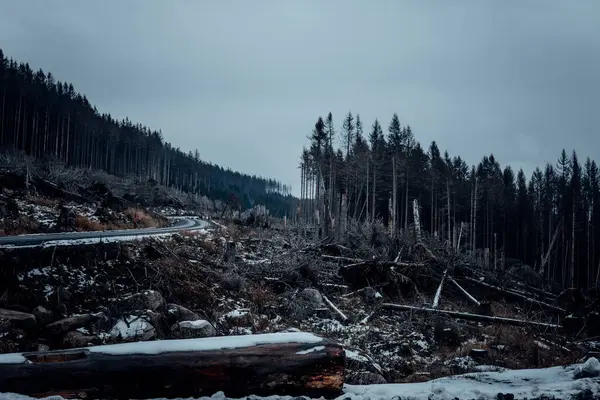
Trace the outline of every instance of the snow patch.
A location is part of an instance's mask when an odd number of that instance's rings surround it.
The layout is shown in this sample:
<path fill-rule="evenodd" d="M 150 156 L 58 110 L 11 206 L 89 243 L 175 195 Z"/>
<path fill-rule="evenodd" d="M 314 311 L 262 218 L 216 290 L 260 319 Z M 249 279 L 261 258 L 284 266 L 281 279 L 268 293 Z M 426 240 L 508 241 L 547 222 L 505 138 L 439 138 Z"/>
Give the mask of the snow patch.
<path fill-rule="evenodd" d="M 309 353 L 321 351 L 325 349 L 325 346 L 317 346 L 309 349 L 297 352 L 296 354 L 301 355 L 309 354 Z"/>

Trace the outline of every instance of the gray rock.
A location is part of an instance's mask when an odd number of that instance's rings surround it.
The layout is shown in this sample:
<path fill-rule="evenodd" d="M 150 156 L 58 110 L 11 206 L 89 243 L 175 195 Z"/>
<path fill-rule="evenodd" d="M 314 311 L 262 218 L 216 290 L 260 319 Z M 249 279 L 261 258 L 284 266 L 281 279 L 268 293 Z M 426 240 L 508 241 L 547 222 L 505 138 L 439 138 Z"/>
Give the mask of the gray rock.
<path fill-rule="evenodd" d="M 211 337 L 216 336 L 217 332 L 211 323 L 205 320 L 197 319 L 199 320 L 195 320 L 181 321 L 177 323 L 172 327 L 173 335 L 179 338 L 198 338 Z"/>
<path fill-rule="evenodd" d="M 358 372 L 349 378 L 347 383 L 356 385 L 379 384 L 386 384 L 387 382 L 385 378 L 382 375 L 370 372 L 364 371 L 362 372 Z"/>
<path fill-rule="evenodd" d="M 376 290 L 371 287 L 366 287 L 362 292 L 362 296 L 364 301 L 369 304 L 377 303 L 375 302 L 382 297 L 377 290 Z"/>
<path fill-rule="evenodd" d="M 36 325 L 36 319 L 35 315 L 27 313 L 12 310 L 2 309 L 0 307 L 0 325 L 4 322 L 8 321 L 12 327 L 25 329 L 33 327 Z"/>
<path fill-rule="evenodd" d="M 40 352 L 45 352 L 50 350 L 50 346 L 46 344 L 41 343 L 37 345 L 37 351 Z"/>
<path fill-rule="evenodd" d="M 51 322 L 53 318 L 53 314 L 51 311 L 40 305 L 33 310 L 33 313 L 40 324 L 45 325 Z"/>
<path fill-rule="evenodd" d="M 184 321 L 196 321 L 201 319 L 199 315 L 192 311 L 182 306 L 173 303 L 169 303 L 167 306 L 167 318 L 169 322 L 173 324 L 177 322 Z"/>
<path fill-rule="evenodd" d="M 600 363 L 597 358 L 591 357 L 584 363 L 576 367 L 574 374 L 574 379 L 589 378 L 594 378 L 600 376 Z"/>
<path fill-rule="evenodd" d="M 154 311 L 163 307 L 165 303 L 163 296 L 157 291 L 153 290 L 145 290 L 145 291 L 128 296 L 122 299 L 119 303 L 121 307 L 127 308 L 131 310 L 144 310 L 148 309 Z"/>
<path fill-rule="evenodd" d="M 56 321 L 46 326 L 47 331 L 52 334 L 60 334 L 68 332 L 87 325 L 101 317 L 103 314 L 100 313 L 96 314 L 86 314 L 76 315 Z"/>
<path fill-rule="evenodd" d="M 304 300 L 309 303 L 309 305 L 315 308 L 321 308 L 325 306 L 322 295 L 317 289 L 311 288 L 305 288 L 300 294 L 300 298 Z"/>
<path fill-rule="evenodd" d="M 110 336 L 115 340 L 132 341 L 143 341 L 155 339 L 157 335 L 155 327 L 148 321 L 147 317 L 131 315 L 125 316 L 117 321 L 113 326 L 110 332 Z"/>
<path fill-rule="evenodd" d="M 96 337 L 84 335 L 84 334 L 78 331 L 69 331 L 64 337 L 62 341 L 63 345 L 68 348 L 76 348 L 89 346 L 94 344 L 97 339 Z"/>

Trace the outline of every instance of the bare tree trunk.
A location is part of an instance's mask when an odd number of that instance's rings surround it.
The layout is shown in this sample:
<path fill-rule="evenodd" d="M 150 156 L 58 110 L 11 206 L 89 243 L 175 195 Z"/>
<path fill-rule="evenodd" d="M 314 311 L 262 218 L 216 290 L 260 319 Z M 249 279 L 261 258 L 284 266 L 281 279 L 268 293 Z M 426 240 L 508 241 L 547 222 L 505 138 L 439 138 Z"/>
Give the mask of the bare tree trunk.
<path fill-rule="evenodd" d="M 452 243 L 451 218 L 450 197 L 449 183 L 449 179 L 447 177 L 447 218 L 448 228 L 447 226 L 448 234 L 448 243 L 449 247 L 452 247 Z"/>
<path fill-rule="evenodd" d="M 572 213 L 572 221 L 571 244 L 571 258 L 570 262 L 571 274 L 570 280 L 571 284 L 571 287 L 575 287 L 575 211 L 576 195 L 574 192 L 573 196 Z"/>
<path fill-rule="evenodd" d="M 418 241 L 420 241 L 421 237 L 421 231 L 419 213 L 419 209 L 418 200 L 414 198 L 413 203 L 413 215 L 417 240 Z"/>
<path fill-rule="evenodd" d="M 372 221 L 374 224 L 376 217 L 376 171 L 377 169 L 375 164 L 375 160 L 374 158 L 373 173 L 373 179 L 372 200 Z"/>
<path fill-rule="evenodd" d="M 397 184 L 396 163 L 396 159 L 394 155 L 392 158 L 392 167 L 393 165 L 392 174 L 393 183 L 392 188 L 392 225 L 391 229 L 392 235 L 396 235 L 397 219 L 397 211 L 398 207 L 397 202 Z"/>
<path fill-rule="evenodd" d="M 475 180 L 474 198 L 473 215 L 473 250 L 476 251 L 476 237 L 477 215 L 477 207 L 478 181 L 478 177 L 476 177 Z"/>
<path fill-rule="evenodd" d="M 408 154 L 405 161 L 406 165 L 406 177 L 405 190 L 405 219 L 404 223 L 405 223 L 404 227 L 407 232 L 408 230 L 408 216 L 409 204 L 408 206 L 409 200 L 409 171 L 408 158 Z"/>
<path fill-rule="evenodd" d="M 370 221 L 369 216 L 369 196 L 370 192 L 369 187 L 370 173 L 369 169 L 370 165 L 369 160 L 367 160 L 366 179 L 366 198 L 365 202 L 366 210 L 366 221 Z"/>

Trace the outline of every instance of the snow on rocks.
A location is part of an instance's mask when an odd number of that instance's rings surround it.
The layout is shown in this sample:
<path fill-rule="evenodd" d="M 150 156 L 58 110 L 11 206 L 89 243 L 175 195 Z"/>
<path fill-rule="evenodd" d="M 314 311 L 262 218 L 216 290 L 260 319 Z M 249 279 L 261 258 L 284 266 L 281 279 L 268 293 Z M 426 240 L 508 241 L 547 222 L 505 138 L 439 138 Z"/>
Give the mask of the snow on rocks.
<path fill-rule="evenodd" d="M 112 328 L 110 332 L 111 337 L 116 340 L 120 339 L 126 341 L 147 341 L 155 338 L 157 333 L 155 328 L 143 317 L 139 316 L 129 315 L 118 320 Z"/>
<path fill-rule="evenodd" d="M 574 377 L 577 379 L 582 378 L 593 378 L 600 377 L 600 363 L 597 358 L 591 357 L 583 364 L 577 366 L 574 373 Z"/>

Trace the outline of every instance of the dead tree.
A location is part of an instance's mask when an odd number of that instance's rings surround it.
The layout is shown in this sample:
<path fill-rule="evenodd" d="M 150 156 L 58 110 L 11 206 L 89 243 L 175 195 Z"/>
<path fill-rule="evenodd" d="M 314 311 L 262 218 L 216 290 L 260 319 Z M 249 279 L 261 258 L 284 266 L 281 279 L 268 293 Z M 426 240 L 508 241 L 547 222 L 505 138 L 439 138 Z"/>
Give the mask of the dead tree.
<path fill-rule="evenodd" d="M 522 326 L 534 326 L 542 328 L 549 328 L 558 329 L 562 326 L 554 324 L 528 321 L 502 317 L 491 316 L 476 314 L 455 311 L 434 309 L 435 308 L 418 307 L 406 305 L 387 303 L 380 305 L 384 308 L 405 311 L 409 311 L 423 313 L 435 313 L 447 315 L 456 318 L 481 322 L 494 323 Z"/>

